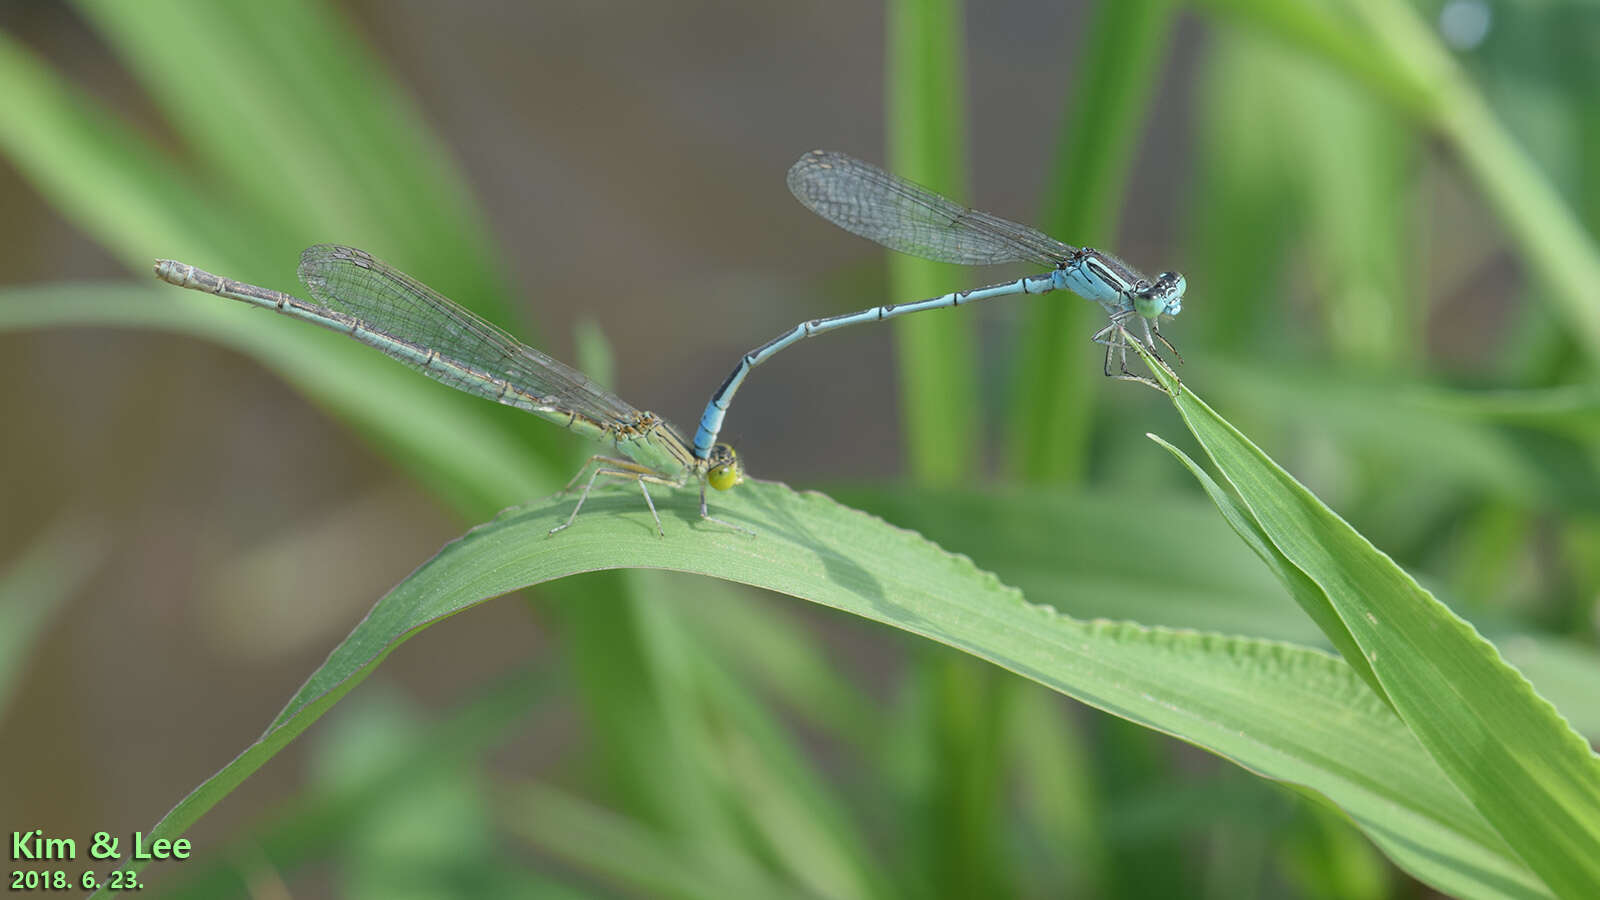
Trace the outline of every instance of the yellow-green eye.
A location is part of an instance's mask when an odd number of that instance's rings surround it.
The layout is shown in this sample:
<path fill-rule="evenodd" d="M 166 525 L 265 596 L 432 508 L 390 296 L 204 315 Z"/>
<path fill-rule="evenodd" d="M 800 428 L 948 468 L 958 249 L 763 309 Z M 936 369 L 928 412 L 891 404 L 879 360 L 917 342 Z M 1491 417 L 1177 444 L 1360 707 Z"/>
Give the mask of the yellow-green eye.
<path fill-rule="evenodd" d="M 712 468 L 708 473 L 707 480 L 711 487 L 717 490 L 727 490 L 742 482 L 742 475 L 737 464 L 729 464 Z"/>
<path fill-rule="evenodd" d="M 707 472 L 706 481 L 713 488 L 720 491 L 727 490 L 743 482 L 743 472 L 742 465 L 732 447 L 726 444 L 717 444 L 710 456 L 712 464 Z"/>

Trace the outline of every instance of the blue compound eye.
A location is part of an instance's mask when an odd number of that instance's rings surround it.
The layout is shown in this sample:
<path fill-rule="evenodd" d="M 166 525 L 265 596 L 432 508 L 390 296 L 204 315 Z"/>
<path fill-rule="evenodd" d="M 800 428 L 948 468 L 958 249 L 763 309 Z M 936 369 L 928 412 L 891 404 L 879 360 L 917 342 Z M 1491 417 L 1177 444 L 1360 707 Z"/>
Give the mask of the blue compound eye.
<path fill-rule="evenodd" d="M 1143 307 L 1139 309 L 1140 314 L 1148 317 L 1163 314 L 1176 317 L 1181 311 L 1183 298 L 1186 288 L 1186 279 L 1180 273 L 1167 272 L 1161 274 L 1146 295 L 1151 302 L 1152 312 L 1146 313 Z"/>

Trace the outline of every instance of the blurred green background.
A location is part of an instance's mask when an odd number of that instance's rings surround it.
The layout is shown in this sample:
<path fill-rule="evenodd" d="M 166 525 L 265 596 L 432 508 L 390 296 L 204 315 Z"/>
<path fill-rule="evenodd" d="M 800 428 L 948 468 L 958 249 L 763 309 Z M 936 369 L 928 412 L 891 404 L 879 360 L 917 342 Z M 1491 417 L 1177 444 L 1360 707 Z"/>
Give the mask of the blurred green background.
<path fill-rule="evenodd" d="M 602 379 L 631 402 L 688 428 L 739 355 L 800 320 L 1011 277 L 900 260 L 813 217 L 787 195 L 784 169 L 813 146 L 846 151 L 1053 234 L 1190 280 L 1184 315 L 1166 329 L 1187 357 L 1183 376 L 1359 529 L 1489 636 L 1591 740 L 1600 733 L 1595 636 L 1600 585 L 1600 273 L 1592 237 L 1600 215 L 1600 15 L 1570 3 L 1047 3 L 507 4 L 11 1 L 0 7 L 0 411 L 0 772 L 0 825 L 59 833 L 141 830 L 249 743 L 376 598 L 469 524 L 558 488 L 592 448 L 524 414 L 452 394 L 363 349 L 288 322 L 154 284 L 147 266 L 158 255 L 289 290 L 299 248 L 325 240 L 360 245 Z M 147 873 L 171 894 L 293 896 L 1425 896 L 1329 807 L 941 649 L 827 611 L 705 580 L 643 572 L 578 578 L 431 628 L 190 832 L 205 859 Z M 821 489 L 919 531 L 1067 613 L 1320 643 L 1315 632 L 1145 431 L 1180 432 L 1159 395 L 1101 378 L 1089 304 L 1051 295 L 855 329 L 803 344 L 751 375 L 727 424 L 753 475 Z M 1154 526 L 1185 551 L 1148 559 L 1139 533 Z"/>

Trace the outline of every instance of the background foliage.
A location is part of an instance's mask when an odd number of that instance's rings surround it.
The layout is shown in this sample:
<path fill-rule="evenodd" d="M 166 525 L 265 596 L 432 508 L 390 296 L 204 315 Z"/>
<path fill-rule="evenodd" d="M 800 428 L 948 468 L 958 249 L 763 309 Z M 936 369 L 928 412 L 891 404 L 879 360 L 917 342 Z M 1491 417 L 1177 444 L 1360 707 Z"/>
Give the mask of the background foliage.
<path fill-rule="evenodd" d="M 139 830 L 238 752 L 369 603 L 460 528 L 558 487 L 587 448 L 524 415 L 458 397 L 347 341 L 145 282 L 150 259 L 172 256 L 255 282 L 289 288 L 297 249 L 328 238 L 365 246 L 682 423 L 741 351 L 798 319 L 996 279 L 881 255 L 808 219 L 781 191 L 782 167 L 811 144 L 843 148 L 1060 236 L 1188 275 L 1192 299 L 1171 331 L 1189 359 L 1184 381 L 1501 649 L 1582 734 L 1600 733 L 1594 627 L 1600 577 L 1597 217 L 1596 17 L 1582 5 L 1127 3 L 1070 11 L 896 0 L 882 11 L 635 9 L 622 29 L 572 11 L 470 12 L 409 36 L 389 6 L 83 1 L 19 6 L 0 20 L 0 148 L 40 213 L 12 221 L 16 286 L 0 297 L 9 439 L 0 592 L 4 764 L 37 775 L 0 800 L 3 820 L 62 833 Z M 1393 896 L 1417 890 L 1346 818 L 1413 874 L 1455 894 L 1542 896 L 1490 832 L 1476 833 L 1447 786 L 1397 831 L 1461 839 L 1492 873 L 1457 881 L 1399 855 L 1359 805 L 1327 788 L 1287 791 L 1125 720 L 1170 732 L 1281 780 L 1310 783 L 1071 682 L 1040 679 L 1123 718 L 1094 714 L 970 657 L 715 580 L 637 571 L 566 578 L 586 549 L 783 589 L 780 556 L 739 575 L 722 541 L 641 544 L 631 497 L 497 589 L 544 581 L 523 603 L 488 604 L 409 645 L 297 745 L 191 830 L 207 859 L 147 873 L 163 891 L 207 897 L 287 883 L 296 894 L 1033 895 Z M 1212 661 L 1262 667 L 1261 686 L 1344 698 L 1374 723 L 1395 721 L 1352 674 L 1311 649 L 1326 641 L 1147 430 L 1193 448 L 1159 395 L 1098 377 L 1091 309 L 1052 300 L 912 318 L 891 335 L 837 335 L 754 374 L 730 420 L 757 475 L 791 477 L 919 531 L 1062 613 L 1237 634 Z M 1114 642 L 1151 651 L 1149 696 L 1199 671 L 1158 653 L 1200 653 L 1211 638 L 1125 626 Z M 866 570 L 922 572 L 920 541 L 873 544 L 870 529 L 853 545 L 882 551 Z M 458 549 L 398 588 L 441 602 L 467 581 L 439 576 Z M 1016 603 L 974 568 L 975 587 L 928 590 L 936 602 Z M 1451 50 L 1445 39 L 1476 9 L 1490 15 L 1488 33 Z M 770 514 L 789 501 L 765 486 L 727 504 Z M 243 356 L 157 335 L 81 331 L 86 325 L 186 333 Z M 568 342 L 574 308 L 601 322 L 615 353 L 587 329 Z M 251 374 L 261 361 L 331 417 Z M 760 68 L 788 95 L 740 90 Z M 963 646 L 881 610 L 855 611 Z M 55 283 L 123 269 L 122 284 Z M 469 544 L 494 549 L 515 515 Z M 869 124 L 881 75 L 886 133 Z M 367 448 L 346 443 L 331 422 L 352 424 Z"/>

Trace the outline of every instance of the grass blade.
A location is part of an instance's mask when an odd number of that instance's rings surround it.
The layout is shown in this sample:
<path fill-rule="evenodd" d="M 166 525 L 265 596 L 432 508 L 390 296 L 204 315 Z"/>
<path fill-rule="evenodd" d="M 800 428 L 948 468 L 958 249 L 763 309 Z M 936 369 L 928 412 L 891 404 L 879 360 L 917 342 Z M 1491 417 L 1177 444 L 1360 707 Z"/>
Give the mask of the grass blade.
<path fill-rule="evenodd" d="M 1600 884 L 1600 760 L 1564 719 L 1471 625 L 1459 618 L 1186 388 L 1179 390 L 1170 375 L 1155 367 L 1185 422 L 1275 548 L 1326 595 L 1327 611 L 1314 617 L 1354 665 L 1368 665 L 1381 692 L 1454 785 L 1558 896 L 1581 897 Z"/>
<path fill-rule="evenodd" d="M 542 850 L 618 886 L 646 896 L 716 899 L 727 897 L 770 897 L 776 900 L 803 900 L 814 895 L 757 872 L 731 872 L 712 868 L 657 832 L 576 797 L 543 785 L 528 783 L 512 787 L 503 798 L 500 815 L 507 826 Z"/>
<path fill-rule="evenodd" d="M 1285 4 L 1261 0 L 1208 0 L 1206 5 L 1311 53 L 1367 85 L 1373 94 L 1445 138 L 1542 282 L 1575 339 L 1592 361 L 1600 358 L 1600 305 L 1593 301 L 1593 285 L 1600 283 L 1600 249 L 1548 178 L 1499 121 L 1475 87 L 1410 5 L 1392 0 L 1351 0 L 1341 5 L 1351 16 L 1344 20 L 1313 4 Z"/>
<path fill-rule="evenodd" d="M 157 256 L 185 247 L 210 259 L 223 261 L 243 277 L 255 277 L 244 263 L 273 244 L 272 232 L 248 217 L 224 217 L 215 203 L 195 190 L 179 168 L 161 157 L 131 130 L 63 82 L 21 46 L 0 31 L 0 84 L 6 85 L 6 102 L 0 105 L 0 149 L 52 203 L 132 269 L 145 270 Z M 297 248 L 288 248 L 283 257 L 288 260 Z"/>
<path fill-rule="evenodd" d="M 794 493 L 776 484 L 754 483 L 718 502 L 718 513 L 758 530 L 755 537 L 719 531 L 698 521 L 693 495 L 684 491 L 660 503 L 668 537 L 656 538 L 648 512 L 630 490 L 594 497 L 576 526 L 552 540 L 545 533 L 570 511 L 570 499 L 517 509 L 453 542 L 382 600 L 296 695 L 259 742 L 179 804 L 151 833 L 158 838 L 178 835 L 370 673 L 394 647 L 419 630 L 487 598 L 565 575 L 627 565 L 696 572 L 799 596 L 954 646 L 1124 718 L 1184 738 L 1265 776 L 1319 791 L 1342 807 L 1395 861 L 1443 891 L 1470 896 L 1545 896 L 1538 883 L 1443 775 L 1398 718 L 1341 662 L 1318 652 L 1270 642 L 1072 619 L 1028 602 L 965 559 L 819 495 Z"/>
<path fill-rule="evenodd" d="M 455 298 L 504 325 L 509 321 L 504 283 L 488 251 L 487 232 L 461 180 L 407 98 L 360 41 L 324 3 L 299 0 L 264 5 L 243 0 L 153 0 L 135 5 L 108 0 L 78 0 L 76 6 L 117 50 L 189 145 L 251 213 L 276 223 L 302 245 L 330 239 L 365 247 L 386 258 L 407 260 L 408 271 L 427 281 L 447 274 L 455 281 Z"/>
<path fill-rule="evenodd" d="M 965 52 L 961 0 L 892 0 L 888 7 L 889 170 L 957 199 L 966 196 Z M 970 324 L 957 316 L 910 316 L 895 323 L 907 460 L 911 474 L 923 483 L 952 484 L 970 477 L 977 467 L 978 402 L 975 351 Z M 889 253 L 889 302 L 903 302 L 947 293 L 971 275 L 959 267 Z"/>
<path fill-rule="evenodd" d="M 1044 231 L 1070 243 L 1115 247 L 1119 214 L 1149 102 L 1177 12 L 1172 0 L 1134 0 L 1098 7 L 1079 41 L 1080 55 L 1040 225 Z M 1070 296 L 1053 296 L 1027 304 L 1007 423 L 1009 472 L 1027 481 L 1064 483 L 1079 480 L 1086 468 L 1094 387 L 1101 380 L 1078 353 L 1062 351 L 1093 332 L 1101 315 L 1099 308 Z"/>

